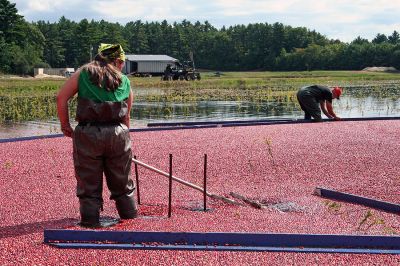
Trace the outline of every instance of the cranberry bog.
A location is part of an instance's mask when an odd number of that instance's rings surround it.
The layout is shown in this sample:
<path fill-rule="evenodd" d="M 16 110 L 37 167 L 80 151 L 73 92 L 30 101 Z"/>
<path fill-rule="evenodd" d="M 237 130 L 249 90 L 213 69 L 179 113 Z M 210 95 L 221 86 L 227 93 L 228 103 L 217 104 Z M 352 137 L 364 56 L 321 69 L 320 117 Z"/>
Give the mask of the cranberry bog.
<path fill-rule="evenodd" d="M 322 123 L 291 124 L 137 132 L 131 134 L 133 151 L 139 160 L 167 172 L 169 167 L 169 154 L 173 154 L 173 175 L 199 186 L 203 183 L 203 156 L 207 153 L 207 191 L 241 202 L 242 206 L 230 204 L 216 199 L 208 199 L 206 213 L 203 209 L 203 196 L 201 192 L 174 182 L 172 192 L 172 216 L 168 219 L 168 178 L 139 166 L 140 193 L 139 218 L 131 220 L 125 220 L 113 227 L 98 230 L 121 231 L 171 232 L 213 232 L 366 235 L 398 236 L 400 232 L 400 220 L 397 214 L 369 208 L 364 206 L 320 197 L 313 193 L 317 186 L 397 204 L 400 200 L 400 120 L 387 121 L 362 121 Z M 347 254 L 329 253 L 205 251 L 60 249 L 43 244 L 43 230 L 48 229 L 84 230 L 77 225 L 79 221 L 79 207 L 75 192 L 75 180 L 72 159 L 72 140 L 62 137 L 0 143 L 1 190 L 0 221 L 0 265 L 280 265 L 295 264 L 384 265 L 400 265 L 400 255 Z M 104 217 L 118 217 L 113 202 L 109 200 L 109 194 L 104 184 Z M 257 208 L 247 202 L 258 202 L 263 208 Z M 132 163 L 132 178 L 134 178 L 134 167 Z"/>

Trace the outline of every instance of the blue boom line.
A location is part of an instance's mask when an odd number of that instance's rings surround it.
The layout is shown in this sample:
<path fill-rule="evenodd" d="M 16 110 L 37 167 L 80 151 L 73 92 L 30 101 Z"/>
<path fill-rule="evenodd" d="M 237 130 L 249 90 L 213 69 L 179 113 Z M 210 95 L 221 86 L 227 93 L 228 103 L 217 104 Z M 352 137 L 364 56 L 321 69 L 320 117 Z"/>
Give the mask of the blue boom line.
<path fill-rule="evenodd" d="M 318 186 L 315 190 L 315 194 L 316 194 L 322 197 L 353 203 L 360 204 L 369 207 L 389 212 L 397 214 L 400 214 L 400 205 L 398 204 L 392 203 L 364 197 L 356 195 L 340 192 L 324 188 L 318 188 Z"/>
<path fill-rule="evenodd" d="M 232 127 L 245 126 L 268 125 L 286 124 L 290 124 L 313 123 L 309 120 L 300 119 L 298 120 L 289 120 L 281 119 L 283 120 L 276 119 L 278 120 L 262 120 L 236 121 L 211 121 L 208 123 L 199 122 L 181 126 L 183 122 L 181 123 L 177 123 L 176 122 L 177 126 L 164 126 L 160 127 L 138 128 L 130 129 L 130 132 L 136 132 L 159 131 L 171 130 L 190 129 L 210 128 L 221 127 Z M 22 141 L 61 137 L 64 135 L 62 134 L 50 134 L 48 135 L 35 136 L 0 139 L 0 143 L 17 142 Z M 361 121 L 384 120 L 400 120 L 400 117 L 367 117 L 363 118 L 345 118 L 341 121 Z M 324 122 L 330 122 L 334 120 L 325 119 Z M 185 123 L 191 123 L 190 121 Z"/>
<path fill-rule="evenodd" d="M 144 232 L 122 231 L 62 230 L 54 229 L 44 230 L 44 243 L 52 245 L 61 248 L 84 248 L 107 249 L 132 249 L 197 250 L 236 251 L 270 251 L 293 252 L 356 253 L 387 254 L 400 254 L 400 237 L 396 236 L 345 235 L 299 234 L 289 234 L 279 233 L 275 234 L 265 233 L 246 233 L 212 232 L 203 233 L 185 232 Z"/>

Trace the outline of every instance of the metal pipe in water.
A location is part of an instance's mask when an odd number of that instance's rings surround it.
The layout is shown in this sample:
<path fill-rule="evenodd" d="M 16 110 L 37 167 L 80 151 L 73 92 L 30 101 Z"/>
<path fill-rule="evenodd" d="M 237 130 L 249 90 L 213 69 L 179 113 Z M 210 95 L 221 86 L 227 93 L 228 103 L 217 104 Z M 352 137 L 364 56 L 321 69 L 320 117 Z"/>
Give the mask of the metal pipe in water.
<path fill-rule="evenodd" d="M 172 180 L 173 180 L 186 186 L 190 187 L 199 191 L 206 194 L 208 196 L 215 199 L 219 199 L 225 202 L 232 204 L 239 205 L 243 205 L 231 199 L 222 196 L 216 195 L 206 191 L 202 188 L 198 186 L 186 181 L 182 179 L 172 175 Z M 163 171 L 149 165 L 136 159 L 132 159 L 133 162 L 146 168 L 162 175 L 168 178 L 169 178 L 170 174 Z"/>

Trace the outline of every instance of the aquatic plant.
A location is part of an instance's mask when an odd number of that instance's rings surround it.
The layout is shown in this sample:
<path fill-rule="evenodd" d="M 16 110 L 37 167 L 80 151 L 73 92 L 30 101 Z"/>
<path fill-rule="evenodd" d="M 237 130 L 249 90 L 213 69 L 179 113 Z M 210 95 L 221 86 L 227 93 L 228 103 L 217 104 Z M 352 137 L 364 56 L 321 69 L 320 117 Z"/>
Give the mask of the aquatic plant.
<path fill-rule="evenodd" d="M 296 92 L 301 86 L 313 84 L 324 84 L 329 86 L 338 85 L 345 88 L 345 94 L 357 99 L 364 99 L 368 96 L 392 100 L 383 103 L 386 107 L 386 112 L 396 112 L 399 108 L 400 75 L 387 73 L 371 73 L 348 71 L 309 71 L 305 72 L 227 72 L 218 78 L 212 73 L 204 73 L 202 80 L 198 81 L 161 81 L 159 77 L 145 78 L 130 77 L 131 82 L 136 102 L 163 104 L 163 109 L 152 105 L 147 112 L 156 115 L 169 116 L 173 115 L 171 107 L 171 103 L 192 103 L 192 106 L 203 101 L 238 101 L 239 113 L 244 110 L 240 102 L 250 102 L 258 104 L 258 111 L 265 112 L 261 107 L 267 103 L 271 107 L 267 111 L 274 114 L 283 109 L 288 110 L 299 110 L 296 98 Z M 22 79 L 0 78 L 0 123 L 7 122 L 54 119 L 57 115 L 55 101 L 55 95 L 66 79 Z M 364 113 L 365 103 L 360 101 L 356 107 L 347 103 L 346 110 L 357 108 Z M 71 100 L 70 105 L 70 113 L 72 117 L 75 111 L 76 100 Z M 195 107 L 187 107 L 184 112 L 189 115 L 190 109 Z"/>

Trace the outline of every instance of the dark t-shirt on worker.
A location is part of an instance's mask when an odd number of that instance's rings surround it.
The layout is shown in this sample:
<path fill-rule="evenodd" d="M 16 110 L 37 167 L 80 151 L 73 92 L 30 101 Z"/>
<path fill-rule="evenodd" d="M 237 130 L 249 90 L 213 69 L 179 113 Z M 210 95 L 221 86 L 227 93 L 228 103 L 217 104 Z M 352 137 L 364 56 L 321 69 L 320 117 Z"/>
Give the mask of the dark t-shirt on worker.
<path fill-rule="evenodd" d="M 332 103 L 333 97 L 331 90 L 328 87 L 319 85 L 311 85 L 313 86 L 309 86 L 301 88 L 301 93 L 304 93 L 315 98 L 317 102 L 322 101 L 320 100 L 325 100 L 331 103 Z"/>

